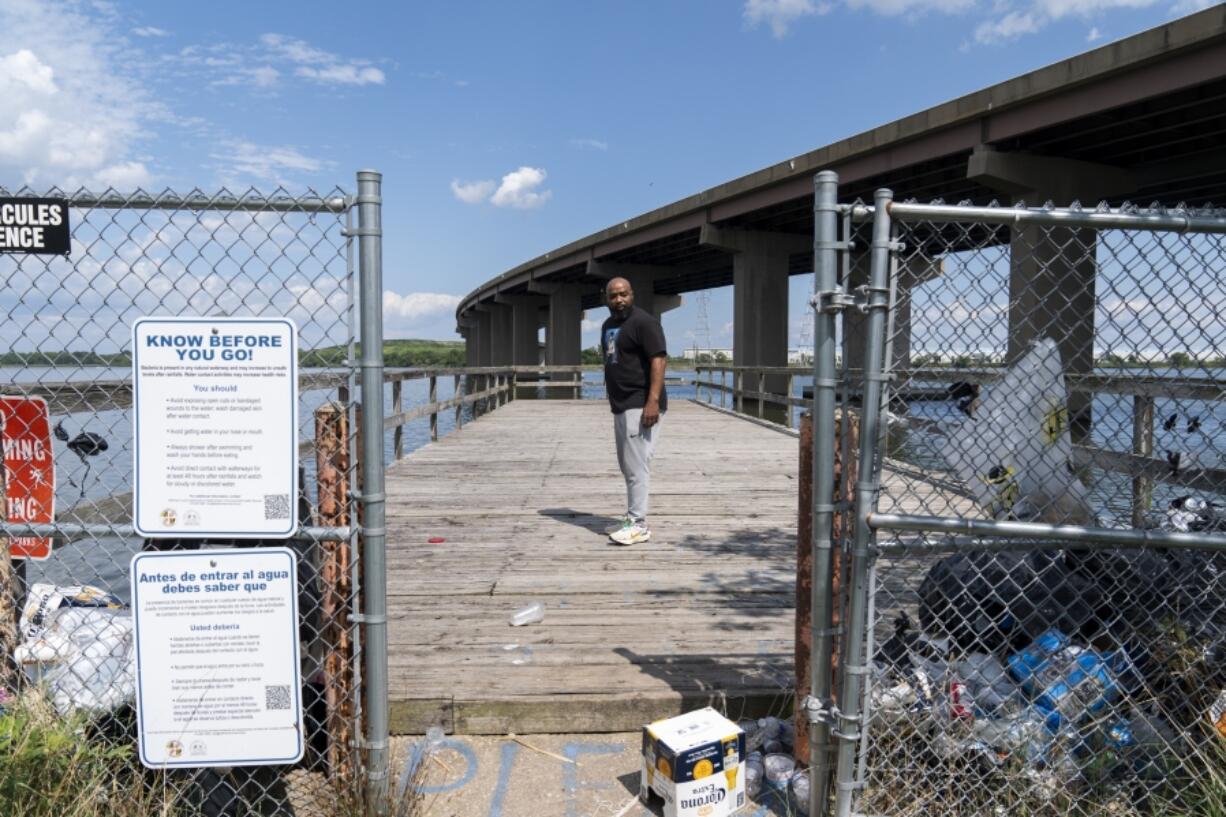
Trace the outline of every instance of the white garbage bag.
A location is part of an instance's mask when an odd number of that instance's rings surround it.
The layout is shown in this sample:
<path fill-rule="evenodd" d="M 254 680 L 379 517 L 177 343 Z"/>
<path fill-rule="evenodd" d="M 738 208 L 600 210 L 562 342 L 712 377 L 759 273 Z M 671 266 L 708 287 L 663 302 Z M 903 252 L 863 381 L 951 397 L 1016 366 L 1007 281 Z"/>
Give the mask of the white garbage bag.
<path fill-rule="evenodd" d="M 1007 371 L 1002 379 L 990 387 L 976 410 L 948 434 L 943 454 L 959 478 L 965 482 L 982 508 L 992 518 L 1013 518 L 1054 523 L 1092 523 L 1088 491 L 1072 470 L 1072 446 L 1069 433 L 1068 396 L 1056 342 L 1045 338 Z"/>
<path fill-rule="evenodd" d="M 117 598 L 97 588 L 87 586 L 59 587 L 47 584 L 36 584 L 31 587 L 20 623 L 22 641 L 14 651 L 14 658 L 31 679 L 42 684 L 58 712 L 65 716 L 76 709 L 96 713 L 111 712 L 135 698 L 135 680 L 133 666 L 133 629 L 130 611 L 123 608 Z"/>

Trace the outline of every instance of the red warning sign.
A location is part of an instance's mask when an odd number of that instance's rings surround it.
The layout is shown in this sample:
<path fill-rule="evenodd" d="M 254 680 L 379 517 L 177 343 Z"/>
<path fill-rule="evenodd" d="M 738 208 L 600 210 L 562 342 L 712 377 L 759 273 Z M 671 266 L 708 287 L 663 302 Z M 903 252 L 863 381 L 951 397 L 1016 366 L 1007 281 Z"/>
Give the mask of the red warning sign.
<path fill-rule="evenodd" d="M 11 522 L 51 523 L 54 519 L 55 479 L 49 412 L 45 400 L 35 397 L 0 397 L 0 419 L 2 431 L 6 494 L 6 519 Z M 8 540 L 12 558 L 45 559 L 50 557 L 52 542 L 48 537 L 15 537 Z"/>

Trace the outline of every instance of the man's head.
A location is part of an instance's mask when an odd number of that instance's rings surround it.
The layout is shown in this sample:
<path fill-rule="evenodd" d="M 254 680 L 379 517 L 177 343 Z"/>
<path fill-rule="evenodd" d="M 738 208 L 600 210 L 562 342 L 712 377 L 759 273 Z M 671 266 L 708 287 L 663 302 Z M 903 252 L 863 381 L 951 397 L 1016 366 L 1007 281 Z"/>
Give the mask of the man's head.
<path fill-rule="evenodd" d="M 633 305 L 634 297 L 632 288 L 628 280 L 621 277 L 613 277 L 607 284 L 605 290 L 606 303 L 612 315 L 621 318 L 627 315 Z"/>

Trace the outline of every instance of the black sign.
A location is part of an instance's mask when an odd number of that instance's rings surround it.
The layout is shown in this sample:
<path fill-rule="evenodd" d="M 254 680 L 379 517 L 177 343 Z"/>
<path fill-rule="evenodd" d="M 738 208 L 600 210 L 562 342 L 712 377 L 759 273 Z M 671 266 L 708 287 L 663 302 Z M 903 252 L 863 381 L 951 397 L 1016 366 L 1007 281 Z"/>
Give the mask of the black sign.
<path fill-rule="evenodd" d="M 70 231 L 68 219 L 68 205 L 66 199 L 36 198 L 0 198 L 0 253 L 65 254 L 70 253 Z"/>

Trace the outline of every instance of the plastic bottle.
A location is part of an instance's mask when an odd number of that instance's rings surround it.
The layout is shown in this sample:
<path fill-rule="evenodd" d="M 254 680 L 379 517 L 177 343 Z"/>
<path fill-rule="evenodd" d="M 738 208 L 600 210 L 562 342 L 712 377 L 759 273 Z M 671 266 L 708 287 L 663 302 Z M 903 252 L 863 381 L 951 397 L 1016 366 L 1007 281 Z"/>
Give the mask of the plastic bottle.
<path fill-rule="evenodd" d="M 510 617 L 509 622 L 511 626 L 521 626 L 536 623 L 542 621 L 544 617 L 545 609 L 544 604 L 540 602 L 534 602 L 518 610 Z"/>
<path fill-rule="evenodd" d="M 752 752 L 746 759 L 744 772 L 745 776 L 746 794 L 751 798 L 756 798 L 761 790 L 765 774 L 763 756 L 758 752 Z"/>
<path fill-rule="evenodd" d="M 806 769 L 799 769 L 793 774 L 790 784 L 792 793 L 798 809 L 803 813 L 808 813 L 810 806 L 810 786 L 809 771 Z"/>

